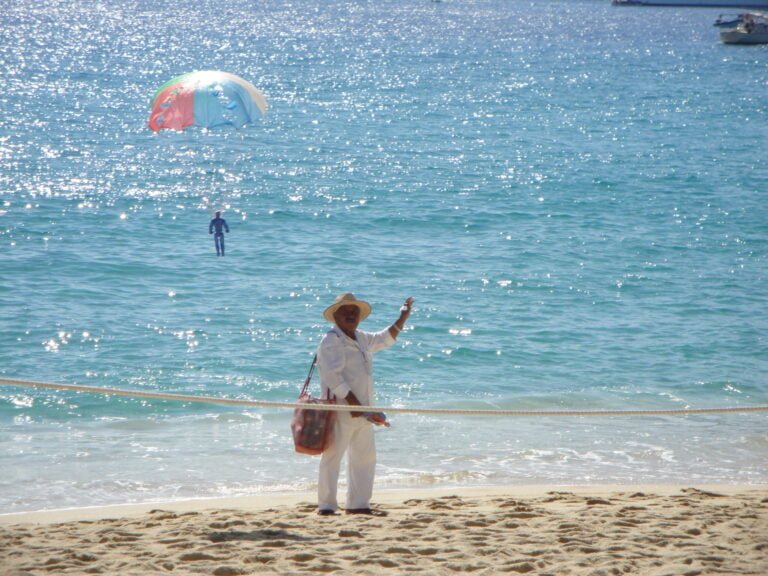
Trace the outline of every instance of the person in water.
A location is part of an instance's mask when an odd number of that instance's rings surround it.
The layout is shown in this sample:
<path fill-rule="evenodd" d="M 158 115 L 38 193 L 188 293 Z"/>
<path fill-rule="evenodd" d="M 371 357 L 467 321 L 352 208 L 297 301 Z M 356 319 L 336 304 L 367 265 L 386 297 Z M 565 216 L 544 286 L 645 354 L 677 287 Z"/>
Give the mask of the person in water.
<path fill-rule="evenodd" d="M 209 228 L 209 234 L 214 234 L 214 237 L 217 256 L 224 256 L 225 254 L 224 229 L 228 233 L 230 231 L 225 219 L 221 218 L 221 212 L 217 211 L 215 214 L 215 218 L 210 221 Z"/>

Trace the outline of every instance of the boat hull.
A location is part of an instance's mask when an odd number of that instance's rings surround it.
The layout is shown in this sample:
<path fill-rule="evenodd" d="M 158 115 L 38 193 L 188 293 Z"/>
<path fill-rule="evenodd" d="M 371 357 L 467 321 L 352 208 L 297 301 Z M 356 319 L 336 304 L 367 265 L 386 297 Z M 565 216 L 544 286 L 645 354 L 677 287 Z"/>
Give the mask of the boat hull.
<path fill-rule="evenodd" d="M 737 30 L 728 30 L 720 33 L 721 42 L 729 44 L 768 44 L 768 32 L 750 33 Z"/>

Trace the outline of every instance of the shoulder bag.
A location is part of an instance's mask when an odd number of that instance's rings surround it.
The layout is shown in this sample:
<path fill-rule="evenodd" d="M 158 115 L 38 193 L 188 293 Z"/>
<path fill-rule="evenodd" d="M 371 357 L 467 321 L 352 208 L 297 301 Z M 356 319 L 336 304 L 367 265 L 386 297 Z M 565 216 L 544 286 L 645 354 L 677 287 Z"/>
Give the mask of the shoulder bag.
<path fill-rule="evenodd" d="M 296 452 L 312 455 L 317 455 L 322 453 L 332 440 L 333 429 L 336 415 L 335 411 L 311 409 L 312 404 L 335 404 L 335 398 L 331 399 L 329 391 L 327 399 L 313 397 L 309 391 L 310 382 L 317 362 L 317 355 L 314 356 L 308 375 L 300 392 L 298 403 L 307 405 L 295 408 L 291 423 L 291 428 Z"/>

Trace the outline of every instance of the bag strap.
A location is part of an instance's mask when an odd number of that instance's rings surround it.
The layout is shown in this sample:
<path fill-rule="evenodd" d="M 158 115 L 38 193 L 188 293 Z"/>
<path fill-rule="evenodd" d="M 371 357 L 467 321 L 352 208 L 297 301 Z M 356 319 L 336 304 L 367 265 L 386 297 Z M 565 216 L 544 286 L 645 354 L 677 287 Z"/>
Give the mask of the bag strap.
<path fill-rule="evenodd" d="M 304 384 L 301 390 L 300 395 L 301 396 L 307 393 L 309 388 L 310 383 L 317 361 L 317 355 L 316 353 L 311 364 L 308 375 L 305 380 Z"/>

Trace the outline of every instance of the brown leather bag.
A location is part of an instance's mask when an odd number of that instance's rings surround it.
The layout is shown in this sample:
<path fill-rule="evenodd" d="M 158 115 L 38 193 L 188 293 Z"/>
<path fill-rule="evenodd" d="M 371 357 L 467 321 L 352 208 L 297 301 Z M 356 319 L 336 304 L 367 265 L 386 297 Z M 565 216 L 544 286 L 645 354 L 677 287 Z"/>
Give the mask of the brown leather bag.
<path fill-rule="evenodd" d="M 315 355 L 307 377 L 299 395 L 298 402 L 308 407 L 295 407 L 291 423 L 291 428 L 296 452 L 313 455 L 321 454 L 332 440 L 334 426 L 336 415 L 335 411 L 311 409 L 311 405 L 324 404 L 335 404 L 335 399 L 331 399 L 330 392 L 327 399 L 313 397 L 309 391 L 309 387 L 314 369 L 317 362 L 317 355 Z"/>

